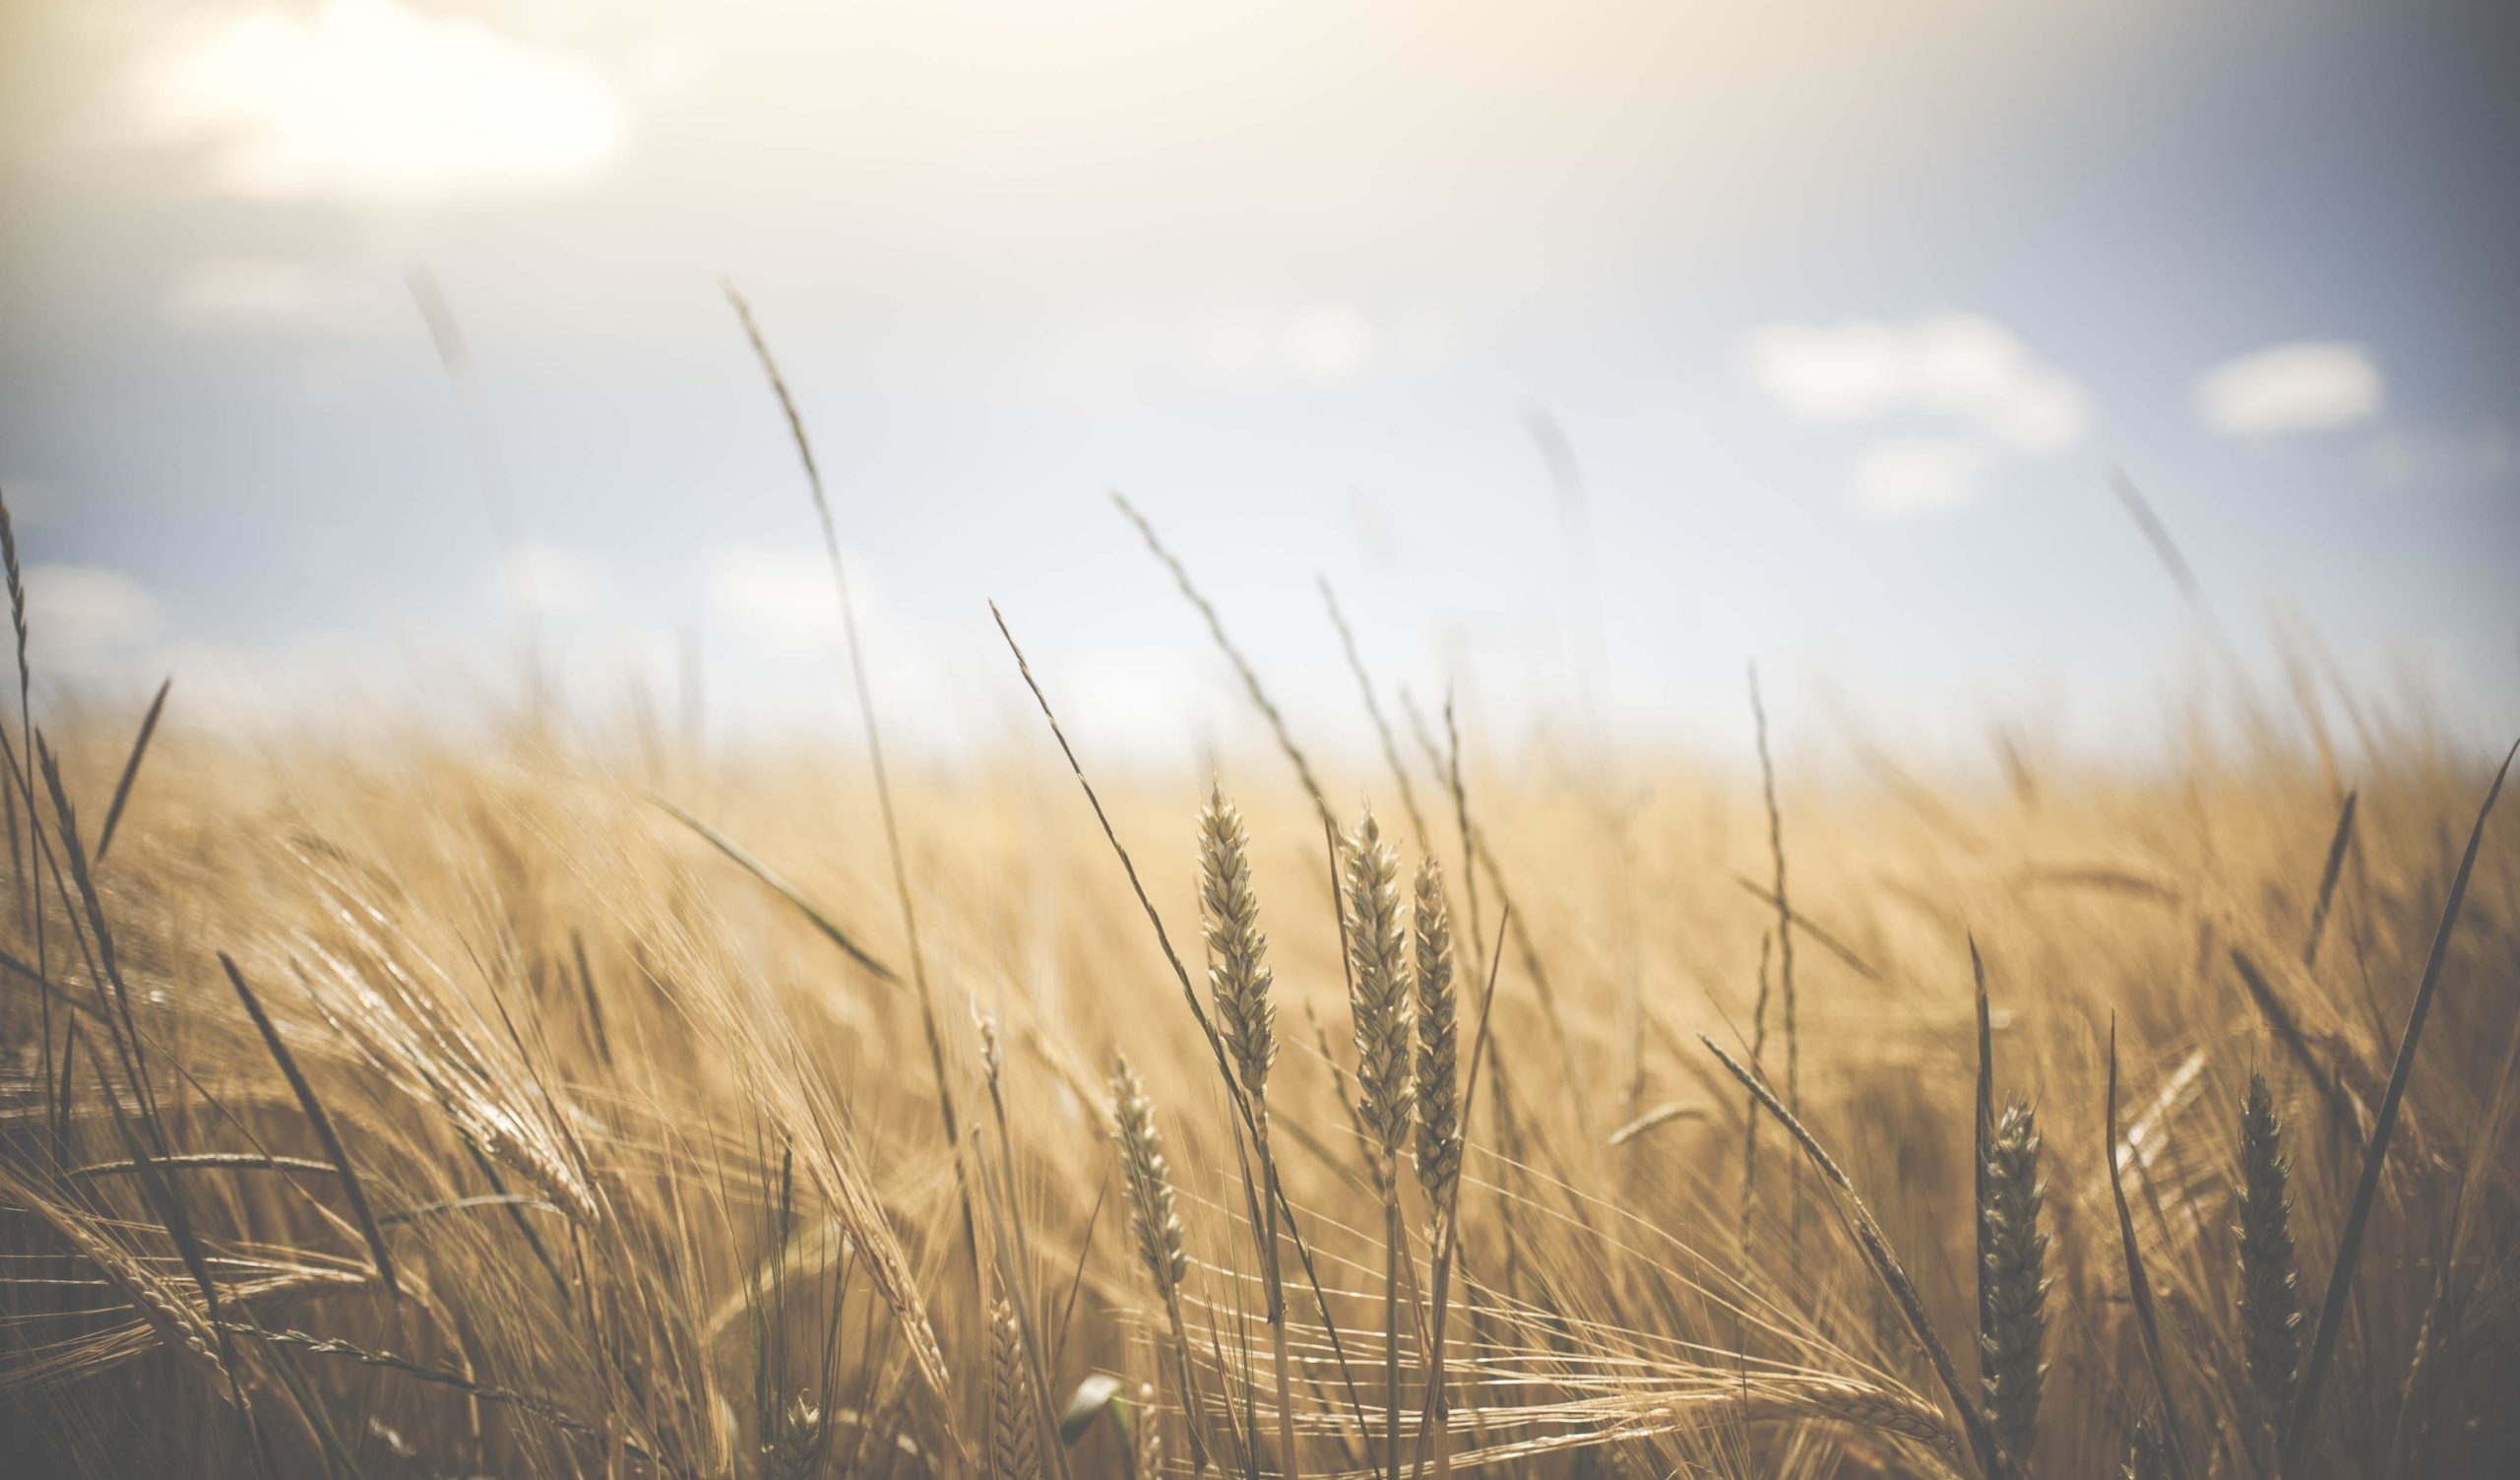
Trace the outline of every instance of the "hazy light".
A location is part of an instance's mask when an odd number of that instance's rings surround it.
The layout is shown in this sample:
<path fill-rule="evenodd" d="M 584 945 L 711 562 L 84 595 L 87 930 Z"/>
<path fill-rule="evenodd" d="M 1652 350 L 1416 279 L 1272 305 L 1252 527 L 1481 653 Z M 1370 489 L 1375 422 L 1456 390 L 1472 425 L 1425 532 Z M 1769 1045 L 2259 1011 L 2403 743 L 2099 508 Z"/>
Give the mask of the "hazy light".
<path fill-rule="evenodd" d="M 502 34 L 470 17 L 433 17 L 391 0 L 329 0 L 309 15 L 271 5 L 184 32 L 142 67 L 138 110 L 161 140 L 207 148 L 214 187 L 249 196 L 337 196 L 394 199 L 568 183 L 590 177 L 617 156 L 629 133 L 626 112 L 603 79 L 578 58 Z"/>
<path fill-rule="evenodd" d="M 2272 347 L 2218 364 L 2198 379 L 2195 396 L 2198 418 L 2210 429 L 2229 436 L 2261 437 L 2339 429 L 2371 419 L 2383 409 L 2384 380 L 2367 348 L 2351 342 L 2300 342 Z"/>

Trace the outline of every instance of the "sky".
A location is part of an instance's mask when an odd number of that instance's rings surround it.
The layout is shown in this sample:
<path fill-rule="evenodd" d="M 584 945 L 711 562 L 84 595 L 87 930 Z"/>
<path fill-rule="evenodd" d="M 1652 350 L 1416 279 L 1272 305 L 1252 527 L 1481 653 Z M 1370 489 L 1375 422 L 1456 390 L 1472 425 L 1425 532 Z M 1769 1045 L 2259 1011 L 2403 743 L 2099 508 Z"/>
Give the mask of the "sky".
<path fill-rule="evenodd" d="M 737 284 L 781 360 L 827 479 L 878 700 L 902 743 L 950 756 L 1004 738 L 1026 700 L 985 606 L 997 600 L 1073 729 L 1092 745 L 1174 758 L 1252 729 L 1231 674 L 1109 497 L 1119 489 L 1155 521 L 1304 733 L 1348 744 L 1367 734 L 1319 588 L 1334 588 L 1377 679 L 1430 706 L 1449 688 L 1480 734 L 1574 733 L 1729 755 L 1745 745 L 1747 663 L 1790 738 L 1858 731 L 1937 757 L 1982 755 L 1996 725 L 2106 754 L 2160 738 L 2172 703 L 2226 662 L 2110 485 L 2121 469 L 2172 534 L 2238 668 L 2271 684 L 2281 636 L 2316 646 L 2348 684 L 2432 712 L 2478 745 L 2520 731 L 2520 28 L 2505 7 L 2253 0 L 1698 4 L 924 3 L 0 0 L 0 475 L 28 563 L 37 664 L 50 680 L 127 706 L 171 673 L 174 715 L 261 720 L 497 706 L 532 653 L 573 713 L 694 709 L 712 742 L 854 727 L 828 566 L 787 429 L 721 287 Z"/>

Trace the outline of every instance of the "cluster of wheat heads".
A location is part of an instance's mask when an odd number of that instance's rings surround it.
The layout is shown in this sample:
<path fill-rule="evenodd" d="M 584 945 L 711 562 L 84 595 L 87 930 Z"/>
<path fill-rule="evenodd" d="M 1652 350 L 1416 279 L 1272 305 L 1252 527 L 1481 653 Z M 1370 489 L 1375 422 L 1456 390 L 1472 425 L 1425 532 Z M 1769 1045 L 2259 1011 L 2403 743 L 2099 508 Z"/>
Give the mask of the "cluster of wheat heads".
<path fill-rule="evenodd" d="M 156 742 L 32 689 L 1 753 L 11 863 L 0 914 L 0 1425 L 12 1475 L 2488 1475 L 2509 1472 L 2520 1341 L 2512 964 L 2520 959 L 2520 869 L 2476 815 L 2476 768 L 2380 734 L 2355 804 L 2300 756 L 2203 757 L 2168 781 L 2078 780 L 2058 768 L 1997 797 L 1812 796 L 1792 810 L 1793 897 L 1772 884 L 1792 792 L 1661 773 L 1627 824 L 1644 933 L 1630 941 L 1594 885 L 1604 808 L 1549 782 L 1562 758 L 1470 772 L 1438 723 L 1375 778 L 1328 764 L 1299 773 L 1400 804 L 1327 825 L 1310 787 L 1128 785 L 1074 812 L 1028 762 L 906 780 L 897 799 L 926 963 L 914 971 L 873 799 L 830 767 L 608 756 L 555 740 L 238 743 L 185 723 L 179 694 Z M 1799 1096 L 1757 1034 L 1757 964 L 1783 932 L 1797 942 Z"/>

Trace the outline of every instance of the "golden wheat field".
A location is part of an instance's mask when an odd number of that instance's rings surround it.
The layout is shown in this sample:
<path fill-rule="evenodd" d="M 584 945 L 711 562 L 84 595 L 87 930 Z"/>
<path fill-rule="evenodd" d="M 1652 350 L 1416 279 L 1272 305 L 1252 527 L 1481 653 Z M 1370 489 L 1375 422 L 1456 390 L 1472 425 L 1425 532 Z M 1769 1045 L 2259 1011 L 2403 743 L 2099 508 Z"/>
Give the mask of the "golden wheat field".
<path fill-rule="evenodd" d="M 2130 774 L 2014 753 L 1998 784 L 1942 784 L 1876 760 L 1824 782 L 1777 765 L 1730 775 L 1544 744 L 1484 757 L 1367 687 L 1389 741 L 1380 754 L 1305 754 L 1262 708 L 1213 775 L 1102 773 L 1049 725 L 973 765 L 869 771 L 863 755 L 746 760 L 591 746 L 528 723 L 492 740 L 253 738 L 177 725 L 157 741 L 93 706 L 9 727 L 10 859 L 0 1046 L 0 1422 L 11 1475 L 1335 1476 L 2488 1476 L 2520 1454 L 2520 1157 L 2513 1153 L 2520 863 L 2488 764 L 2366 704 L 2348 735 L 2271 723 Z"/>

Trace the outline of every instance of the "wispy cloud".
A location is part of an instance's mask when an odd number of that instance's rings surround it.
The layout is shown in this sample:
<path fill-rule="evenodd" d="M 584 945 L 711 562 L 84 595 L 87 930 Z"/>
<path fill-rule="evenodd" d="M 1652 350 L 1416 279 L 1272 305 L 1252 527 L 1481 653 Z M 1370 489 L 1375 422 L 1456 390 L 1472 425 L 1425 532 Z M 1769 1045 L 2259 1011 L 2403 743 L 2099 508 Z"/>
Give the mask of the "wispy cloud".
<path fill-rule="evenodd" d="M 2305 341 L 2277 345 L 2222 362 L 2206 370 L 2196 381 L 2194 401 L 2197 418 L 2207 428 L 2222 435 L 2251 439 L 2332 430 L 2359 424 L 2379 416 L 2385 401 L 2385 381 L 2367 347 L 2344 341 Z"/>
<path fill-rule="evenodd" d="M 1739 361 L 1750 383 L 1790 415 L 1814 425 L 1858 427 L 1906 422 L 1934 428 L 1891 435 L 1865 448 L 1850 468 L 1850 496 L 1858 511 L 1891 519 L 1955 509 L 1977 501 L 2005 457 L 2051 457 L 2073 449 L 2088 435 L 2094 418 L 2089 397 L 2073 376 L 2040 359 L 2010 328 L 1979 314 L 1943 313 L 1903 321 L 1861 320 L 1820 325 L 1778 323 L 1752 329 L 1739 342 Z"/>
<path fill-rule="evenodd" d="M 806 544 L 719 546 L 704 552 L 698 565 L 701 603 L 711 618 L 746 640 L 775 644 L 823 644 L 839 637 L 840 611 L 828 557 L 821 547 Z"/>
<path fill-rule="evenodd" d="M 160 605 L 154 594 L 127 573 L 100 565 L 39 564 L 29 567 L 24 574 L 31 636 L 43 654 L 76 666 L 156 640 L 162 628 Z"/>
<path fill-rule="evenodd" d="M 433 15 L 396 0 L 327 0 L 311 11 L 270 4 L 180 31 L 137 74 L 136 113 L 147 130 L 160 141 L 209 151 L 211 183 L 228 193 L 270 197 L 325 196 L 396 200 L 569 184 L 593 176 L 619 155 L 629 133 L 626 107 L 607 81 L 579 57 L 509 35 L 472 17 Z"/>
<path fill-rule="evenodd" d="M 2001 455 L 1985 442 L 1959 436 L 1908 435 L 1883 439 L 1868 446 L 1857 458 L 1850 472 L 1850 493 L 1855 508 L 1871 517 L 1890 520 L 1946 512 L 1972 504 L 1982 497 Z"/>
<path fill-rule="evenodd" d="M 599 558 L 591 552 L 546 541 L 525 539 L 504 552 L 497 561 L 496 578 L 501 593 L 520 608 L 536 614 L 557 617 L 583 617 L 600 611 L 608 598 L 610 582 Z"/>
<path fill-rule="evenodd" d="M 1328 386 L 1351 384 L 1384 369 L 1422 371 L 1440 368 L 1454 357 L 1458 347 L 1454 328 L 1434 318 L 1377 313 L 1349 302 L 1323 301 L 1291 308 L 1237 304 L 1212 311 L 1199 322 L 1195 347 L 1199 359 L 1212 370 L 1240 375 L 1272 374 Z"/>

